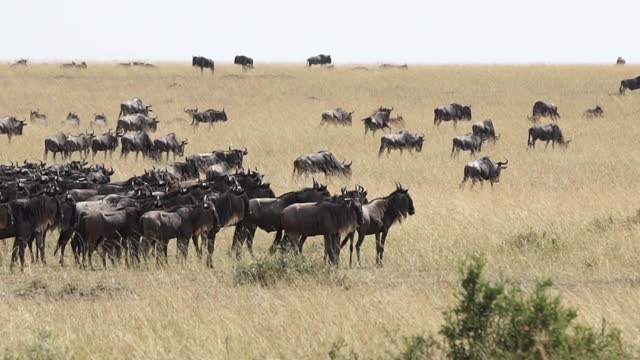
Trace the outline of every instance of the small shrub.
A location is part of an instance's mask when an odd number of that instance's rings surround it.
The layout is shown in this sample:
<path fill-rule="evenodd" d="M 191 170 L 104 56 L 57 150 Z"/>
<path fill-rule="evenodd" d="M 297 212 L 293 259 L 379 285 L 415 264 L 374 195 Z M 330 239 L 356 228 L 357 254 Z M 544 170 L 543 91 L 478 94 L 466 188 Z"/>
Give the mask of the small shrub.
<path fill-rule="evenodd" d="M 298 277 L 303 276 L 312 277 L 320 281 L 329 280 L 341 286 L 347 286 L 345 276 L 337 274 L 336 270 L 320 262 L 307 260 L 301 256 L 289 255 L 278 255 L 259 259 L 254 262 L 237 265 L 235 269 L 234 280 L 236 284 L 245 284 L 256 283 L 264 287 L 272 286 L 281 281 L 293 281 Z"/>
<path fill-rule="evenodd" d="M 548 249 L 554 252 L 558 251 L 560 247 L 560 238 L 555 233 L 544 230 L 542 232 L 532 229 L 525 232 L 516 234 L 509 238 L 508 245 L 513 249 L 524 251 L 530 250 L 541 251 Z"/>
<path fill-rule="evenodd" d="M 421 335 L 413 335 L 415 336 L 408 337 L 404 339 L 404 346 L 399 353 L 392 357 L 396 360 L 413 360 L 432 359 L 436 357 L 437 351 L 440 347 L 437 341 L 432 337 L 425 337 Z"/>
<path fill-rule="evenodd" d="M 590 222 L 588 227 L 590 231 L 595 232 L 602 233 L 606 232 L 610 230 L 616 226 L 616 222 L 612 216 L 597 218 Z"/>
<path fill-rule="evenodd" d="M 347 343 L 343 337 L 338 337 L 332 344 L 331 349 L 328 354 L 329 358 L 332 360 L 355 360 L 359 359 L 358 355 L 352 350 L 346 351 Z"/>

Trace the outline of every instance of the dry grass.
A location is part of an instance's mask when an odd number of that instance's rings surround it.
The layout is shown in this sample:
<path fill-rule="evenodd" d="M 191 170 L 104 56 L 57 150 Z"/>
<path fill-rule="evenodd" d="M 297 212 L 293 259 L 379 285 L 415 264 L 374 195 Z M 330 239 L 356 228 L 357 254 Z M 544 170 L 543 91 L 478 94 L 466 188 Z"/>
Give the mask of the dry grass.
<path fill-rule="evenodd" d="M 637 141 L 640 132 L 638 94 L 614 95 L 621 79 L 637 75 L 640 69 L 629 66 L 464 66 L 414 67 L 404 70 L 305 69 L 301 66 L 261 66 L 246 75 L 237 67 L 221 67 L 213 77 L 184 65 L 165 64 L 156 69 L 128 69 L 92 64 L 86 71 L 64 70 L 57 65 L 38 65 L 25 68 L 0 67 L 0 112 L 25 117 L 36 106 L 50 117 L 49 126 L 28 125 L 25 136 L 12 140 L 0 139 L 0 161 L 42 158 L 44 137 L 59 130 L 68 111 L 78 111 L 85 125 L 95 112 L 105 112 L 113 125 L 120 101 L 137 96 L 154 105 L 161 122 L 157 136 L 170 132 L 189 138 L 188 153 L 245 145 L 250 153 L 245 163 L 264 171 L 277 193 L 305 185 L 291 179 L 292 160 L 300 154 L 327 148 L 354 163 L 353 183 L 363 184 L 372 196 L 384 196 L 398 180 L 410 188 L 418 213 L 391 232 L 387 244 L 385 269 L 375 270 L 373 240 L 365 241 L 363 268 L 340 270 L 345 280 L 337 283 L 308 281 L 282 283 L 274 288 L 233 284 L 234 261 L 226 254 L 233 230 L 225 229 L 219 238 L 214 271 L 192 258 L 189 264 L 163 270 L 112 268 L 91 273 L 70 267 L 32 265 L 25 274 L 11 274 L 7 267 L 8 246 L 3 248 L 0 275 L 0 348 L 10 354 L 70 354 L 78 358 L 323 358 L 339 335 L 358 352 L 369 357 L 384 356 L 389 333 L 404 335 L 433 332 L 441 322 L 441 311 L 452 303 L 459 260 L 469 253 L 486 256 L 489 276 L 503 276 L 528 286 L 536 279 L 551 277 L 567 303 L 578 308 L 581 321 L 597 326 L 603 316 L 622 329 L 627 340 L 640 346 L 639 264 L 638 221 L 629 221 L 639 207 L 640 148 Z M 451 137 L 470 131 L 470 124 L 432 126 L 433 107 L 454 101 L 473 105 L 474 119 L 492 118 L 502 137 L 496 145 L 487 145 L 483 154 L 511 161 L 499 184 L 460 191 L 458 187 L 467 155 L 449 159 Z M 321 111 L 339 106 L 355 110 L 358 120 L 380 105 L 392 105 L 404 117 L 410 130 L 427 134 L 425 149 L 420 154 L 376 158 L 380 135 L 364 137 L 360 121 L 351 128 L 318 129 Z M 560 124 L 568 138 L 574 138 L 568 150 L 526 151 L 527 115 L 536 99 L 557 102 L 562 116 Z M 231 122 L 194 132 L 181 109 L 192 106 L 226 108 Z M 114 159 L 113 166 L 122 179 L 152 164 Z M 606 110 L 603 120 L 582 120 L 581 112 L 597 103 Z M 257 254 L 264 255 L 272 237 L 261 232 L 256 240 Z M 321 259 L 320 240 L 311 239 L 306 256 Z M 332 180 L 330 189 L 337 191 L 344 181 Z"/>

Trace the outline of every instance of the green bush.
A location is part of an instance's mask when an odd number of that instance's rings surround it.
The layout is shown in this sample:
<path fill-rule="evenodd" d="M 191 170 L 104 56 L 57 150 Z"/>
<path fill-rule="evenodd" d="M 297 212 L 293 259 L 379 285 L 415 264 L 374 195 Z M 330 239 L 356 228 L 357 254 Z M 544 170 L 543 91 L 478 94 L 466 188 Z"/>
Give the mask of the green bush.
<path fill-rule="evenodd" d="M 346 279 L 344 274 L 340 274 L 334 269 L 321 262 L 307 260 L 300 256 L 285 254 L 283 255 L 276 255 L 258 259 L 254 262 L 238 264 L 235 269 L 234 280 L 235 284 L 258 284 L 264 287 L 272 286 L 281 281 L 293 282 L 302 276 L 308 278 L 310 277 L 322 282 L 326 281 L 335 283 L 346 287 Z"/>

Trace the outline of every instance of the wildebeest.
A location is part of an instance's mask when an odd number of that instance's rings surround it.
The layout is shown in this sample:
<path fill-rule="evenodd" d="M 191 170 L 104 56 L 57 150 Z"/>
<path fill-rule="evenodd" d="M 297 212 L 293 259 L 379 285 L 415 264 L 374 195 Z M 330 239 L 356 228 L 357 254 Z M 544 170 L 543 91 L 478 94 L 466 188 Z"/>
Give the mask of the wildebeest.
<path fill-rule="evenodd" d="M 350 177 L 352 173 L 351 167 L 352 163 L 346 164 L 345 161 L 340 162 L 332 152 L 326 151 L 320 151 L 318 152 L 299 156 L 298 158 L 294 160 L 294 167 L 292 176 L 308 175 L 318 173 L 322 173 L 326 176 L 335 175 L 341 175 L 346 177 Z"/>
<path fill-rule="evenodd" d="M 348 112 L 341 108 L 337 108 L 334 110 L 330 110 L 326 111 L 321 114 L 321 121 L 320 125 L 333 125 L 352 126 L 352 114 L 355 112 Z"/>
<path fill-rule="evenodd" d="M 120 158 L 127 157 L 128 153 L 132 152 L 136 152 L 136 161 L 140 152 L 142 151 L 143 157 L 149 156 L 153 146 L 153 144 L 149 136 L 146 132 L 142 131 L 138 131 L 136 132 L 130 132 L 122 136 L 121 141 L 121 154 Z"/>
<path fill-rule="evenodd" d="M 485 140 L 492 140 L 495 144 L 495 141 L 501 136 L 496 134 L 494 125 L 491 119 L 487 119 L 480 122 L 474 123 L 472 126 L 472 130 L 473 134 L 480 137 Z"/>
<path fill-rule="evenodd" d="M 405 70 L 408 69 L 408 65 L 406 64 L 401 65 L 393 64 L 383 64 L 379 66 L 382 69 L 401 69 Z"/>
<path fill-rule="evenodd" d="M 66 133 L 59 132 L 54 135 L 46 138 L 44 142 L 45 149 L 44 152 L 44 160 L 46 160 L 49 152 L 53 153 L 54 162 L 56 157 L 57 153 L 62 153 L 63 160 L 66 156 L 66 142 L 68 137 Z"/>
<path fill-rule="evenodd" d="M 640 76 L 637 76 L 639 77 L 628 79 L 622 80 L 620 84 L 619 91 L 620 95 L 624 95 L 627 89 L 632 91 L 640 88 Z"/>
<path fill-rule="evenodd" d="M 376 241 L 376 265 L 380 267 L 383 265 L 383 257 L 385 244 L 388 233 L 393 224 L 401 222 L 405 218 L 416 213 L 412 199 L 407 189 L 405 189 L 398 183 L 395 190 L 386 197 L 375 199 L 362 206 L 363 216 L 363 223 L 357 228 L 358 238 L 356 245 L 357 263 L 361 265 L 360 250 L 366 235 L 375 235 Z M 349 262 L 352 266 L 353 244 L 355 233 L 350 233 L 340 245 L 342 249 L 348 240 L 350 243 L 350 257 Z"/>
<path fill-rule="evenodd" d="M 626 64 L 626 60 L 624 58 L 620 57 L 618 57 L 616 63 L 618 65 L 624 65 Z"/>
<path fill-rule="evenodd" d="M 201 123 L 207 123 L 211 126 L 216 122 L 224 122 L 228 121 L 226 112 L 224 108 L 220 111 L 212 109 L 209 109 L 201 112 L 200 113 L 197 108 L 194 109 L 185 109 L 184 111 L 192 116 L 192 121 L 191 125 L 197 126 Z"/>
<path fill-rule="evenodd" d="M 20 59 L 11 65 L 12 67 L 17 66 L 27 66 L 28 59 Z"/>
<path fill-rule="evenodd" d="M 157 125 L 160 121 L 157 120 L 157 118 L 151 118 L 146 116 L 142 114 L 133 114 L 131 115 L 126 115 L 120 118 L 117 124 L 116 131 L 148 131 L 155 132 L 157 129 Z"/>
<path fill-rule="evenodd" d="M 532 118 L 539 117 L 548 117 L 555 121 L 560 118 L 560 114 L 558 112 L 558 108 L 555 104 L 551 103 L 547 103 L 542 101 L 538 101 L 533 105 L 532 114 Z"/>
<path fill-rule="evenodd" d="M 555 145 L 555 143 L 566 147 L 572 140 L 565 140 L 562 132 L 559 126 L 554 123 L 550 124 L 540 125 L 535 125 L 530 128 L 528 132 L 528 148 L 535 148 L 535 143 L 537 140 L 546 141 L 545 149 L 547 148 L 550 140 L 553 148 Z"/>
<path fill-rule="evenodd" d="M 175 133 L 171 133 L 161 138 L 157 139 L 153 141 L 154 150 L 160 153 L 166 153 L 167 158 L 167 162 L 169 158 L 169 153 L 172 152 L 175 161 L 176 155 L 183 156 L 185 147 L 189 142 L 186 140 L 178 140 Z"/>
<path fill-rule="evenodd" d="M 439 126 L 441 122 L 445 121 L 454 121 L 454 128 L 457 124 L 457 121 L 462 120 L 471 120 L 472 118 L 471 106 L 465 106 L 455 103 L 451 103 L 451 104 L 438 107 L 434 109 L 434 125 Z"/>
<path fill-rule="evenodd" d="M 103 126 L 107 125 L 107 118 L 104 113 L 94 113 L 94 124 L 96 125 Z"/>
<path fill-rule="evenodd" d="M 502 170 L 507 168 L 508 160 L 504 162 L 496 162 L 485 156 L 480 159 L 471 161 L 464 166 L 464 174 L 462 182 L 460 184 L 460 188 L 464 188 L 466 181 L 470 178 L 472 181 L 472 187 L 478 180 L 482 185 L 484 180 L 488 180 L 493 188 L 494 182 L 499 182 L 501 173 Z"/>
<path fill-rule="evenodd" d="M 470 151 L 471 156 L 475 156 L 475 152 L 481 152 L 482 142 L 483 144 L 484 139 L 472 133 L 468 133 L 468 134 L 457 136 L 452 139 L 452 147 L 450 156 L 455 157 L 459 156 L 459 151 Z"/>
<path fill-rule="evenodd" d="M 145 116 L 149 116 L 149 112 L 154 110 L 151 109 L 152 105 L 145 105 L 140 98 L 132 98 L 134 99 L 123 101 L 120 105 L 120 111 L 118 117 L 119 118 L 126 115 L 130 115 L 141 114 Z"/>
<path fill-rule="evenodd" d="M 421 152 L 425 138 L 424 134 L 411 133 L 405 130 L 403 130 L 394 134 L 389 134 L 382 136 L 378 156 L 381 156 L 385 149 L 387 150 L 387 155 L 393 150 L 398 150 L 402 153 L 405 149 L 411 152 L 415 149 L 417 152 Z"/>
<path fill-rule="evenodd" d="M 85 61 L 78 63 L 75 62 L 67 63 L 62 64 L 62 67 L 65 68 L 71 68 L 86 69 L 87 67 L 87 65 Z"/>
<path fill-rule="evenodd" d="M 13 136 L 19 136 L 23 134 L 23 127 L 29 125 L 23 120 L 18 120 L 12 116 L 8 116 L 4 117 L 0 117 L 0 134 L 6 134 L 10 142 Z"/>
<path fill-rule="evenodd" d="M 244 71 L 248 68 L 253 68 L 254 66 L 254 62 L 252 58 L 243 55 L 239 55 L 234 57 L 234 64 L 243 66 L 242 67 Z"/>
<path fill-rule="evenodd" d="M 66 118 L 67 125 L 68 124 L 74 126 L 79 126 L 80 124 L 80 117 L 74 112 L 69 112 Z"/>
<path fill-rule="evenodd" d="M 583 114 L 583 118 L 588 119 L 592 119 L 602 117 L 604 117 L 604 112 L 603 108 L 596 104 L 595 108 L 591 109 L 587 109 Z"/>
<path fill-rule="evenodd" d="M 307 66 L 310 67 L 313 65 L 318 65 L 323 66 L 332 64 L 332 60 L 330 55 L 329 55 L 319 54 L 321 55 L 314 56 L 307 59 Z"/>
<path fill-rule="evenodd" d="M 223 163 L 227 165 L 229 169 L 242 169 L 244 156 L 248 154 L 247 148 L 241 149 L 231 149 L 230 145 L 228 150 L 216 150 L 209 153 L 197 154 L 191 155 L 186 158 L 186 162 L 191 163 L 201 172 L 205 172 L 213 165 Z"/>
<path fill-rule="evenodd" d="M 192 59 L 192 66 L 194 67 L 198 67 L 201 69 L 201 73 L 202 73 L 204 68 L 212 69 L 211 70 L 212 74 L 214 73 L 215 65 L 214 61 L 210 59 L 200 56 L 193 56 Z"/>
<path fill-rule="evenodd" d="M 92 139 L 91 144 L 92 158 L 94 158 L 97 152 L 103 151 L 106 159 L 107 153 L 109 153 L 109 157 L 112 157 L 113 152 L 115 151 L 118 146 L 118 138 L 123 136 L 123 132 L 118 132 L 112 133 L 110 128 L 107 133 L 99 135 Z"/>
<path fill-rule="evenodd" d="M 370 130 L 373 136 L 377 130 L 391 129 L 389 123 L 390 125 L 390 114 L 393 108 L 385 108 L 381 107 L 372 114 L 372 115 L 362 120 L 364 124 L 365 132 L 365 136 Z"/>
<path fill-rule="evenodd" d="M 363 223 L 362 203 L 354 199 L 347 198 L 334 201 L 325 200 L 315 203 L 301 203 L 290 205 L 281 212 L 280 219 L 281 225 L 284 232 L 284 241 L 292 246 L 294 250 L 302 253 L 304 243 L 309 236 L 324 236 L 324 252 L 330 264 L 339 265 L 340 240 L 345 236 L 357 230 Z"/>
<path fill-rule="evenodd" d="M 37 110 L 31 110 L 30 113 L 30 121 L 32 122 L 36 122 L 36 121 L 44 123 L 48 122 L 47 121 L 47 116 L 39 111 L 39 109 L 35 109 Z"/>
<path fill-rule="evenodd" d="M 75 152 L 80 152 L 83 157 L 87 156 L 90 150 L 92 140 L 96 137 L 93 132 L 91 134 L 87 133 L 74 136 L 68 135 L 65 144 L 65 152 L 64 150 L 65 157 L 70 157 Z"/>

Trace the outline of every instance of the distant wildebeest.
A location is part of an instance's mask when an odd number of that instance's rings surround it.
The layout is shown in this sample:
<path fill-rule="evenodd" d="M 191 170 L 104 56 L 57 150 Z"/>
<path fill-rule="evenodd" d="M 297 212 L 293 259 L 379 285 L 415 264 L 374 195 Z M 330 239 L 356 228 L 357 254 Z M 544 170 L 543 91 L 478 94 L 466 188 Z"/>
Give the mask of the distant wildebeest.
<path fill-rule="evenodd" d="M 105 160 L 108 152 L 110 157 L 112 157 L 112 153 L 115 151 L 118 146 L 118 139 L 124 135 L 122 132 L 118 132 L 112 133 L 111 129 L 109 129 L 108 132 L 101 135 L 96 136 L 91 142 L 92 159 L 93 157 L 94 159 L 97 152 L 104 152 Z"/>
<path fill-rule="evenodd" d="M 184 109 L 185 113 L 191 115 L 192 119 L 191 125 L 198 127 L 200 123 L 207 123 L 211 126 L 216 122 L 224 122 L 229 121 L 224 107 L 221 111 L 210 109 L 203 111 L 198 111 L 197 107 L 193 109 Z"/>
<path fill-rule="evenodd" d="M 17 66 L 27 66 L 28 59 L 20 59 L 11 65 L 12 67 Z"/>
<path fill-rule="evenodd" d="M 556 143 L 565 147 L 573 140 L 565 140 L 562 132 L 559 126 L 554 123 L 550 124 L 540 125 L 535 125 L 529 129 L 528 134 L 528 148 L 535 148 L 535 142 L 538 140 L 546 142 L 545 149 L 548 147 L 549 142 L 551 142 L 553 148 Z"/>
<path fill-rule="evenodd" d="M 142 131 L 138 131 L 136 132 L 130 132 L 122 136 L 121 141 L 121 154 L 120 158 L 127 157 L 128 153 L 132 152 L 136 152 L 136 161 L 140 152 L 142 152 L 143 157 L 149 156 L 152 150 L 153 144 L 149 136 L 146 132 Z"/>
<path fill-rule="evenodd" d="M 618 57 L 616 63 L 618 65 L 624 65 L 626 64 L 626 60 L 624 58 L 620 57 Z"/>
<path fill-rule="evenodd" d="M 107 125 L 107 118 L 104 113 L 94 113 L 94 124 L 96 125 L 103 126 Z"/>
<path fill-rule="evenodd" d="M 239 55 L 234 57 L 234 64 L 243 66 L 242 67 L 244 71 L 248 68 L 253 68 L 254 66 L 254 62 L 252 58 L 243 55 Z"/>
<path fill-rule="evenodd" d="M 460 188 L 464 188 L 465 183 L 468 179 L 472 179 L 472 188 L 478 180 L 482 185 L 484 180 L 488 180 L 493 188 L 493 183 L 499 182 L 502 169 L 507 169 L 508 159 L 503 162 L 496 162 L 485 156 L 480 159 L 471 161 L 464 166 L 464 174 L 462 182 L 460 184 Z"/>
<path fill-rule="evenodd" d="M 468 133 L 468 134 L 457 136 L 452 139 L 452 147 L 450 156 L 455 157 L 459 156 L 459 151 L 470 151 L 471 156 L 475 156 L 475 152 L 481 152 L 482 144 L 484 139 L 472 133 Z"/>
<path fill-rule="evenodd" d="M 150 68 L 154 68 L 155 66 L 154 64 L 143 62 L 135 61 L 131 64 L 135 67 L 141 67 Z"/>
<path fill-rule="evenodd" d="M 355 112 L 348 112 L 341 108 L 337 108 L 334 110 L 329 110 L 322 113 L 321 117 L 321 121 L 320 125 L 333 125 L 352 126 L 352 114 Z"/>
<path fill-rule="evenodd" d="M 373 136 L 377 130 L 391 129 L 390 124 L 390 115 L 394 108 L 385 108 L 381 107 L 372 114 L 372 115 L 366 118 L 362 119 L 364 124 L 365 132 L 365 136 L 370 130 Z"/>
<path fill-rule="evenodd" d="M 146 116 L 142 114 L 135 114 L 133 115 L 126 115 L 120 118 L 117 124 L 116 131 L 146 131 L 155 132 L 157 129 L 157 125 L 160 121 L 157 120 L 157 118 L 151 118 Z"/>
<path fill-rule="evenodd" d="M 415 214 L 415 210 L 412 198 L 409 194 L 408 189 L 404 189 L 401 184 L 398 183 L 395 190 L 386 197 L 375 199 L 362 206 L 363 214 L 363 223 L 357 228 L 358 238 L 356 245 L 357 263 L 361 264 L 360 250 L 364 240 L 367 235 L 375 235 L 376 241 L 376 265 L 380 267 L 383 265 L 383 257 L 385 244 L 388 233 L 393 224 L 399 223 L 405 218 Z M 352 265 L 353 243 L 355 233 L 350 233 L 339 246 L 343 248 L 348 240 L 350 243 L 350 255 L 349 264 Z"/>
<path fill-rule="evenodd" d="M 80 124 L 80 117 L 74 112 L 69 112 L 66 118 L 66 123 L 73 126 L 79 126 Z"/>
<path fill-rule="evenodd" d="M 383 64 L 379 66 L 382 69 L 404 69 L 404 70 L 408 69 L 408 65 L 406 64 L 401 65 L 391 64 Z"/>
<path fill-rule="evenodd" d="M 399 132 L 394 134 L 389 134 L 382 136 L 378 156 L 381 156 L 386 148 L 388 156 L 392 149 L 393 150 L 400 150 L 401 154 L 405 150 L 421 152 L 425 138 L 424 134 L 411 133 L 405 130 Z"/>
<path fill-rule="evenodd" d="M 43 113 L 40 112 L 39 109 L 35 109 L 37 110 L 31 110 L 30 113 L 30 121 L 32 122 L 36 122 L 46 123 L 47 121 L 47 116 Z"/>
<path fill-rule="evenodd" d="M 87 66 L 86 62 L 82 61 L 84 62 L 78 63 L 74 62 L 62 64 L 62 67 L 65 68 L 73 68 L 86 69 L 87 67 Z"/>
<path fill-rule="evenodd" d="M 622 80 L 620 84 L 619 93 L 622 95 L 624 95 L 627 89 L 632 91 L 640 88 L 640 76 L 637 76 L 639 77 L 628 79 Z"/>
<path fill-rule="evenodd" d="M 168 161 L 170 152 L 173 153 L 174 161 L 176 156 L 183 156 L 185 147 L 189 142 L 186 140 L 178 140 L 175 133 L 171 133 L 163 137 L 155 140 L 154 139 L 153 145 L 156 152 L 162 153 L 166 153 L 167 161 Z"/>
<path fill-rule="evenodd" d="M 454 128 L 457 124 L 457 121 L 464 120 L 471 120 L 472 118 L 471 106 L 465 106 L 455 103 L 451 103 L 451 104 L 438 107 L 434 109 L 434 125 L 439 126 L 441 122 L 445 121 L 454 121 Z"/>
<path fill-rule="evenodd" d="M 321 55 L 314 56 L 307 59 L 307 66 L 310 67 L 314 65 L 318 65 L 323 66 L 332 64 L 332 60 L 330 55 L 329 55 L 319 54 Z"/>
<path fill-rule="evenodd" d="M 499 139 L 500 135 L 496 135 L 494 125 L 491 119 L 487 119 L 480 122 L 474 123 L 472 126 L 472 130 L 473 134 L 480 137 L 485 140 L 491 140 L 495 143 L 496 140 Z"/>
<path fill-rule="evenodd" d="M 145 116 L 149 116 L 149 112 L 154 110 L 151 109 L 152 105 L 145 105 L 140 98 L 133 98 L 133 99 L 122 102 L 120 106 L 120 111 L 118 115 L 118 119 L 119 118 L 126 115 L 130 115 L 141 114 Z"/>
<path fill-rule="evenodd" d="M 595 108 L 591 109 L 587 109 L 583 114 L 583 118 L 588 119 L 592 119 L 602 117 L 604 117 L 604 112 L 603 108 L 596 104 Z"/>
<path fill-rule="evenodd" d="M 561 117 L 558 112 L 558 108 L 555 104 L 551 103 L 547 103 L 542 101 L 537 101 L 534 105 L 532 111 L 532 117 L 530 120 L 533 118 L 547 117 L 552 119 L 553 121 L 557 121 Z"/>
<path fill-rule="evenodd" d="M 23 120 L 18 120 L 12 116 L 8 116 L 4 117 L 0 117 L 0 134 L 4 134 L 8 136 L 9 142 L 13 136 L 21 136 L 23 133 L 23 127 L 29 125 Z"/>
<path fill-rule="evenodd" d="M 212 69 L 211 70 L 212 74 L 214 73 L 215 65 L 214 61 L 210 59 L 200 56 L 193 56 L 192 59 L 192 66 L 194 67 L 198 67 L 201 69 L 201 73 L 202 73 L 204 68 Z"/>
<path fill-rule="evenodd" d="M 320 151 L 316 153 L 302 155 L 295 160 L 292 176 L 308 175 L 318 173 L 322 173 L 326 176 L 339 175 L 347 177 L 351 177 L 352 171 L 351 167 L 352 163 L 346 164 L 345 161 L 340 162 L 332 152 L 326 151 Z"/>

